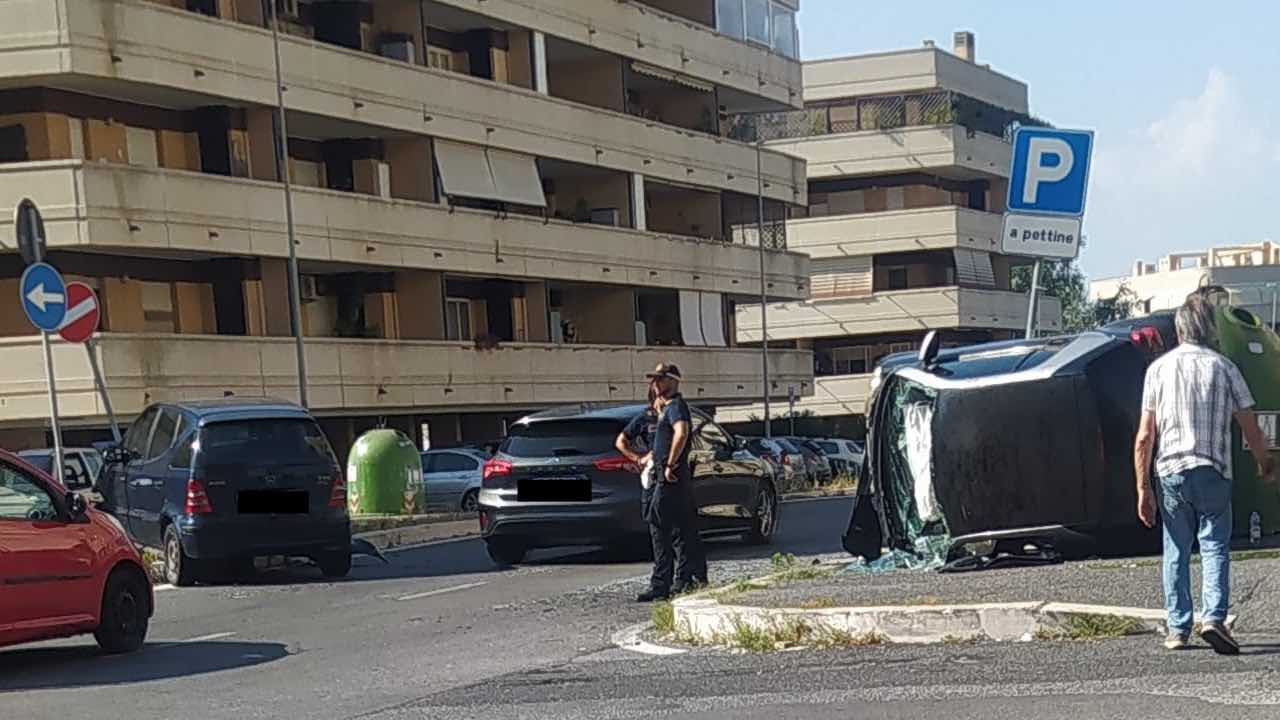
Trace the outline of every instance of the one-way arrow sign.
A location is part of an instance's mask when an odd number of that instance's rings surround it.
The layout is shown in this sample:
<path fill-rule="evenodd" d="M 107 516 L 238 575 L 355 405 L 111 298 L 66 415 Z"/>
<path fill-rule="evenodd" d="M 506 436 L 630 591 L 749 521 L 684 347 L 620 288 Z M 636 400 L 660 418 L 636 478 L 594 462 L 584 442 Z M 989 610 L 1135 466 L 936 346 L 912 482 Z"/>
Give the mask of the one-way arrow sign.
<path fill-rule="evenodd" d="M 48 292 L 43 284 L 39 284 L 26 295 L 27 299 L 43 313 L 49 304 L 65 304 L 65 299 L 63 294 Z"/>
<path fill-rule="evenodd" d="M 65 283 L 56 269 L 45 263 L 36 263 L 27 267 L 22 276 L 21 281 L 20 295 L 25 313 L 36 328 L 48 332 L 56 331 L 63 323 L 66 314 L 65 297 Z"/>

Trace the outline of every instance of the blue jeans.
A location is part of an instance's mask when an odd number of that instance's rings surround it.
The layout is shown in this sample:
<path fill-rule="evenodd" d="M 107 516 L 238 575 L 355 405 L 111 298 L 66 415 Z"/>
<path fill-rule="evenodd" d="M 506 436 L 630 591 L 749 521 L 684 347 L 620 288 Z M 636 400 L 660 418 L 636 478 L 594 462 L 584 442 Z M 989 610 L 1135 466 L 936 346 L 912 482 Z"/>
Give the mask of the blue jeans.
<path fill-rule="evenodd" d="M 1194 623 L 1190 583 L 1190 563 L 1193 542 L 1199 537 L 1202 564 L 1202 616 L 1204 621 L 1224 621 L 1227 616 L 1229 601 L 1230 540 L 1232 529 L 1232 483 L 1212 467 L 1198 467 L 1179 474 L 1161 478 L 1161 513 L 1163 525 L 1163 582 L 1169 631 L 1189 633 Z"/>

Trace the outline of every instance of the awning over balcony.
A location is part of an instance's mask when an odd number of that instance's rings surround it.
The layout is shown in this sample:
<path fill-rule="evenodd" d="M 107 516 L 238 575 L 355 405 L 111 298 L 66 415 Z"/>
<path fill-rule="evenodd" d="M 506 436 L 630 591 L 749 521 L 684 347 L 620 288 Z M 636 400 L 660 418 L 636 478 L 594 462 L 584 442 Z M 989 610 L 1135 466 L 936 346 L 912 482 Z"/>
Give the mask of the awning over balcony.
<path fill-rule="evenodd" d="M 996 283 L 990 254 L 986 252 L 961 248 L 955 248 L 954 252 L 956 265 L 956 278 L 958 283 L 963 286 L 995 288 Z"/>
<path fill-rule="evenodd" d="M 445 193 L 452 196 L 492 200 L 507 203 L 545 207 L 546 202 L 535 158 L 531 156 L 468 144 L 437 140 L 435 144 L 435 155 Z"/>
<path fill-rule="evenodd" d="M 668 71 L 658 67 L 639 62 L 632 62 L 631 67 L 634 72 L 685 86 L 703 92 L 712 93 L 715 89 L 713 85 L 676 72 Z"/>

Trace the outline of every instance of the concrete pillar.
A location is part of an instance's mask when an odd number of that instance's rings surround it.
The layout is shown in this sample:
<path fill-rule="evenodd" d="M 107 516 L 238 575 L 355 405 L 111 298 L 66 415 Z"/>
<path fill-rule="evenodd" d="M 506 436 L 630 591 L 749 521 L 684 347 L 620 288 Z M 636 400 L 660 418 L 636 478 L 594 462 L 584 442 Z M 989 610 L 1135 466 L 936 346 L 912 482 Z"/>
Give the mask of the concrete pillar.
<path fill-rule="evenodd" d="M 647 230 L 647 220 L 645 200 L 645 177 L 641 174 L 637 173 L 633 173 L 631 186 L 632 192 L 632 203 L 635 230 Z"/>
<path fill-rule="evenodd" d="M 533 40 L 534 89 L 538 92 L 545 94 L 549 94 L 549 86 L 547 66 L 546 39 L 544 33 L 537 31 L 533 31 Z"/>

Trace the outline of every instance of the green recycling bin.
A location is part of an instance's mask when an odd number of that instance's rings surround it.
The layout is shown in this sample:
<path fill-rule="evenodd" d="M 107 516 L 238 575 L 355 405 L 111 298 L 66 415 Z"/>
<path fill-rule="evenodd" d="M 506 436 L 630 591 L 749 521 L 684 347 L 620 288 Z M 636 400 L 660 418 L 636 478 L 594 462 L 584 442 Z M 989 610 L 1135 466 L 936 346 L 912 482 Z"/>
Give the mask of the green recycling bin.
<path fill-rule="evenodd" d="M 1277 456 L 1277 416 L 1280 412 L 1280 337 L 1253 313 L 1238 307 L 1219 306 L 1217 320 L 1220 350 L 1239 367 L 1255 399 L 1259 422 L 1273 456 Z M 1280 534 L 1280 492 L 1274 484 L 1259 477 L 1256 464 L 1242 437 L 1239 427 L 1233 427 L 1233 536 L 1248 537 L 1250 533 L 1250 518 L 1255 511 L 1260 515 L 1262 535 Z"/>
<path fill-rule="evenodd" d="M 394 429 L 375 429 L 365 433 L 356 440 L 349 454 L 347 472 L 347 491 L 349 512 L 354 515 L 363 514 L 412 515 L 423 512 L 423 478 L 420 453 L 408 436 Z"/>

